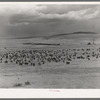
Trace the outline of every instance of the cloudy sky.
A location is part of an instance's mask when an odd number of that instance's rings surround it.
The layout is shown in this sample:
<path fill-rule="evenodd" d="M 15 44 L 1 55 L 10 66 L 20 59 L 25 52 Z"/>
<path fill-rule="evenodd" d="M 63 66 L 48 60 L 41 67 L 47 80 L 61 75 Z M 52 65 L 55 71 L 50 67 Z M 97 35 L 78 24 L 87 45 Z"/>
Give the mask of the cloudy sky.
<path fill-rule="evenodd" d="M 43 4 L 25 3 L 0 3 L 0 37 L 32 37 L 30 36 L 36 37 L 40 37 L 48 35 L 56 34 L 60 34 L 72 32 L 81 31 L 87 31 L 100 33 L 100 5 L 76 5 L 58 4 Z"/>

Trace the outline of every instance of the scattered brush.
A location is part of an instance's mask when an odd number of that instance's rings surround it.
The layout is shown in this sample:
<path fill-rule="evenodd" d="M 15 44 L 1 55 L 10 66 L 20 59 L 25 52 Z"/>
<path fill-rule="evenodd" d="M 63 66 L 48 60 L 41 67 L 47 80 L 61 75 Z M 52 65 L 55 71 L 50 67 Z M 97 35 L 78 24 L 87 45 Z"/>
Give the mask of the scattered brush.
<path fill-rule="evenodd" d="M 30 82 L 28 80 L 26 83 L 25 81 L 25 85 L 30 85 Z"/>
<path fill-rule="evenodd" d="M 22 83 L 18 83 L 14 84 L 14 87 L 21 87 L 22 85 Z"/>

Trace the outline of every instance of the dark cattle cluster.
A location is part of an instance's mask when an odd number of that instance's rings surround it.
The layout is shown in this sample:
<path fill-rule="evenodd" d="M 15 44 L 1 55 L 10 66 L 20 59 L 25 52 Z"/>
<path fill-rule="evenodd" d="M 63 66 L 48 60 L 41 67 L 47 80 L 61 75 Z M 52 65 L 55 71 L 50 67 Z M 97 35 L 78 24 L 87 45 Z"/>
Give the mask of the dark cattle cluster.
<path fill-rule="evenodd" d="M 66 49 L 68 50 L 64 49 L 48 50 L 42 49 L 44 50 L 20 50 L 11 52 L 1 53 L 0 56 L 0 63 L 11 63 L 19 65 L 35 66 L 39 65 L 38 66 L 48 63 L 56 62 L 55 63 L 61 62 L 66 64 L 70 64 L 71 62 L 72 61 L 77 59 L 80 60 L 78 59 L 82 60 L 86 59 L 87 60 L 91 60 L 91 58 L 95 58 L 96 59 L 100 57 L 100 48 L 96 49 L 96 52 L 95 50 L 91 50 L 90 48 L 85 49 L 79 48 L 76 49 L 75 48 L 71 49 Z"/>

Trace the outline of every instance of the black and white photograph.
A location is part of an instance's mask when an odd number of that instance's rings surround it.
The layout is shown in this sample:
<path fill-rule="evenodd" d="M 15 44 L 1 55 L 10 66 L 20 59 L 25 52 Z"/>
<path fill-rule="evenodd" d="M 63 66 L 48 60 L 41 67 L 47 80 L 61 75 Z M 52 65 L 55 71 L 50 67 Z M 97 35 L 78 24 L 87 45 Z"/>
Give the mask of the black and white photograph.
<path fill-rule="evenodd" d="M 57 3 L 52 4 L 46 3 L 43 4 L 31 2 L 26 3 L 24 2 L 0 2 L 0 88 L 3 89 L 13 88 L 16 89 L 54 89 L 100 89 L 100 4 L 73 4 L 61 3 L 57 4 Z"/>

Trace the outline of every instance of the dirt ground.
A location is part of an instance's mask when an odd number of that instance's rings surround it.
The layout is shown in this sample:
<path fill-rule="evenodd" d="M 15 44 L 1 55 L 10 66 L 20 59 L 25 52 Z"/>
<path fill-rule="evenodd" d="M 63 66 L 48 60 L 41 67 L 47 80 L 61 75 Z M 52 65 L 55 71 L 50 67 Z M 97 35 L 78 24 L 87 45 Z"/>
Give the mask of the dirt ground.
<path fill-rule="evenodd" d="M 0 63 L 0 88 L 44 88 L 56 88 L 73 89 L 83 89 L 100 88 L 100 58 L 96 59 L 92 59 L 88 61 L 89 60 L 76 60 L 71 62 L 71 64 L 67 65 L 63 63 L 51 63 L 40 66 L 21 66 L 14 64 L 6 64 Z M 18 45 L 10 45 L 11 47 L 9 48 L 9 43 L 8 46 L 6 49 L 6 50 L 0 48 L 0 52 L 11 52 L 12 50 L 16 50 L 20 47 L 21 47 L 22 50 L 24 48 L 20 46 L 17 48 L 18 47 L 13 47 Z M 97 46 L 85 46 L 81 47 L 82 48 L 86 49 L 87 47 L 92 49 L 96 48 L 94 49 L 98 48 L 98 44 Z M 76 48 L 76 47 L 77 46 L 72 47 L 72 46 L 69 48 Z M 62 49 L 62 47 L 57 47 L 58 50 L 58 48 Z M 55 48 L 54 47 L 50 49 L 57 49 Z M 30 48 L 28 47 L 27 47 L 28 50 Z M 80 48 L 80 47 L 81 46 L 77 47 L 78 48 Z M 47 49 L 49 48 L 44 48 Z M 64 48 L 66 48 L 65 46 Z M 25 49 L 26 51 L 26 47 Z M 32 47 L 31 49 L 33 49 Z"/>
<path fill-rule="evenodd" d="M 70 64 L 71 65 L 58 64 L 54 64 L 56 63 L 48 64 L 44 65 L 37 68 L 37 65 L 36 67 L 30 66 L 20 66 L 8 64 L 1 64 L 0 67 L 0 88 L 66 88 L 71 89 L 76 88 L 80 89 L 79 88 L 83 89 L 86 88 L 100 88 L 100 67 L 99 60 L 95 61 L 91 61 L 86 64 L 86 60 L 84 63 Z"/>

